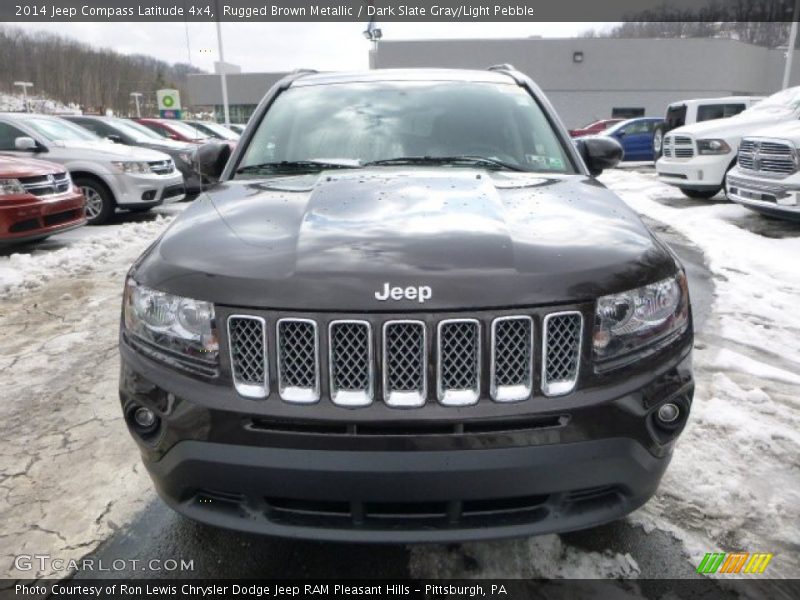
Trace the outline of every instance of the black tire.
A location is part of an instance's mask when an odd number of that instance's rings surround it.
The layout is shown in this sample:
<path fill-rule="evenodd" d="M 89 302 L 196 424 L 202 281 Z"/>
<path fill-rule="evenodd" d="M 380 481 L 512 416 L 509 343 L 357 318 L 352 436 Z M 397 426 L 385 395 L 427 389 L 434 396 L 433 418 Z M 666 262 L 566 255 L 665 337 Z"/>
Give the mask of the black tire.
<path fill-rule="evenodd" d="M 680 188 L 684 195 L 690 198 L 695 199 L 710 199 L 717 195 L 721 190 L 721 186 L 720 188 L 708 190 L 703 190 L 687 188 Z"/>
<path fill-rule="evenodd" d="M 658 125 L 654 128 L 653 141 L 653 147 L 654 161 L 656 161 L 662 156 L 663 150 L 663 139 L 666 134 L 664 125 Z"/>
<path fill-rule="evenodd" d="M 113 215 L 116 205 L 113 195 L 107 186 L 102 182 L 92 177 L 78 177 L 74 179 L 74 184 L 83 191 L 87 201 L 86 212 L 88 223 L 90 225 L 99 225 L 104 223 Z"/>

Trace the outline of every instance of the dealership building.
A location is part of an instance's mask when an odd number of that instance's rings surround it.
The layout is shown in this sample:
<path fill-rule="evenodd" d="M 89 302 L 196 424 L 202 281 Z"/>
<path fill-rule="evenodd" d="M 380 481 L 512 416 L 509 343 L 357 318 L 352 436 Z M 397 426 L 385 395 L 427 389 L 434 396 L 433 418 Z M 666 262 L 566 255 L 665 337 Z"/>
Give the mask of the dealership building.
<path fill-rule="evenodd" d="M 520 39 L 410 40 L 404 41 L 382 40 L 370 52 L 370 68 L 400 68 L 429 67 L 482 69 L 495 64 L 509 63 L 528 75 L 544 90 L 568 127 L 576 127 L 601 118 L 663 115 L 668 104 L 676 100 L 734 95 L 767 95 L 780 89 L 785 59 L 785 50 L 765 48 L 729 39 L 695 39 L 526 38 Z M 269 87 L 286 73 L 245 73 L 227 72 L 227 82 L 232 122 L 245 122 Z M 192 106 L 214 106 L 221 121 L 222 97 L 219 76 L 210 74 L 189 75 L 188 89 Z M 800 57 L 795 56 L 791 82 L 800 82 Z"/>

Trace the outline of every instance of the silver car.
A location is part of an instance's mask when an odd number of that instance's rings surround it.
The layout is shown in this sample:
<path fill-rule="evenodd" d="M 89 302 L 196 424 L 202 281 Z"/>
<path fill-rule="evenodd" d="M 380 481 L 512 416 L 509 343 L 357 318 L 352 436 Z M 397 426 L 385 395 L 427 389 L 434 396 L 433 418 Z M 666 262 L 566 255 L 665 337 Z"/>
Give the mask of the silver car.
<path fill-rule="evenodd" d="M 86 213 L 90 224 L 103 224 L 118 208 L 132 211 L 145 211 L 164 203 L 182 200 L 185 195 L 183 176 L 176 168 L 170 156 L 158 151 L 115 144 L 58 117 L 25 113 L 0 113 L 0 152 L 18 156 L 35 157 L 62 164 L 68 169 L 76 185 L 82 189 L 87 201 Z"/>

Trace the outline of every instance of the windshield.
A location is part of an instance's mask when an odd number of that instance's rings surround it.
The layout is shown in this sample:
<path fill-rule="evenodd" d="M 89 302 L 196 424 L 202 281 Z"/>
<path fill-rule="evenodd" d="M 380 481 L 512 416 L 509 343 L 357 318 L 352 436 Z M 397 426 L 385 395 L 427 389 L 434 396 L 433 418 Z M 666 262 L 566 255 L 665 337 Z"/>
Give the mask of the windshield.
<path fill-rule="evenodd" d="M 169 123 L 169 127 L 173 129 L 185 137 L 195 140 L 203 140 L 208 139 L 208 135 L 202 132 L 195 127 L 181 121 L 171 121 Z"/>
<path fill-rule="evenodd" d="M 110 126 L 117 130 L 117 131 L 127 135 L 138 143 L 151 143 L 154 139 L 159 140 L 163 139 L 147 128 L 141 127 L 146 131 L 144 132 L 137 127 L 133 127 L 134 123 L 120 119 L 116 119 L 108 122 Z"/>
<path fill-rule="evenodd" d="M 349 162 L 357 165 L 406 157 L 486 157 L 526 171 L 563 173 L 574 172 L 571 163 L 544 113 L 532 97 L 518 85 L 468 82 L 409 82 L 405 81 L 334 84 L 291 88 L 278 96 L 262 120 L 239 166 L 245 168 L 270 163 L 305 161 Z"/>
<path fill-rule="evenodd" d="M 116 119 L 111 123 L 114 127 L 123 131 L 134 137 L 138 141 L 147 142 L 154 139 L 156 140 L 163 141 L 164 137 L 145 126 L 133 121 L 121 119 Z"/>
<path fill-rule="evenodd" d="M 100 141 L 100 138 L 91 132 L 81 127 L 64 120 L 53 118 L 30 118 L 25 120 L 26 124 L 37 133 L 49 141 Z"/>
<path fill-rule="evenodd" d="M 223 126 L 213 122 L 200 122 L 195 125 L 196 128 L 206 130 L 218 136 L 223 139 L 230 140 L 239 140 L 239 135 Z"/>
<path fill-rule="evenodd" d="M 745 113 L 768 111 L 782 111 L 796 110 L 800 105 L 800 87 L 794 87 L 783 90 L 764 99 L 744 112 Z"/>

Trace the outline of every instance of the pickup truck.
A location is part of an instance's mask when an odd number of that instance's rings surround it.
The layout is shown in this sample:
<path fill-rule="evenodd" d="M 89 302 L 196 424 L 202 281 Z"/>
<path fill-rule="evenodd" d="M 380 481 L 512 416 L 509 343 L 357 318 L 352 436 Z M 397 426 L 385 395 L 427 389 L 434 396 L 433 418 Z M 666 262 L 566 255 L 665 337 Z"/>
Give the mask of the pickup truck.
<path fill-rule="evenodd" d="M 664 137 L 663 156 L 655 163 L 659 181 L 678 187 L 686 196 L 696 199 L 710 199 L 724 188 L 727 174 L 734 167 L 741 139 L 766 126 L 779 123 L 796 121 L 800 115 L 800 86 L 780 91 L 733 117 L 688 125 L 673 130 Z"/>

